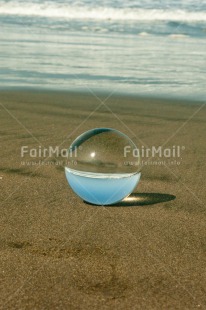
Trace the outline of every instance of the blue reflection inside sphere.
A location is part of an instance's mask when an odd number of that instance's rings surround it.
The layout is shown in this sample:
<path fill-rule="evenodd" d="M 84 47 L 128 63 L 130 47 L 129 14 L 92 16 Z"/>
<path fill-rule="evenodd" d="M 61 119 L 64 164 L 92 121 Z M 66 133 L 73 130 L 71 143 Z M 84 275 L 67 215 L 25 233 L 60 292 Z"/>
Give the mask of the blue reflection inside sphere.
<path fill-rule="evenodd" d="M 140 158 L 139 151 L 131 139 L 124 134 L 114 129 L 108 128 L 96 128 L 86 132 L 81 135 L 73 142 L 68 151 L 68 161 L 65 170 L 67 180 L 74 192 L 84 200 L 90 203 L 98 205 L 106 205 L 113 204 L 120 201 L 129 195 L 138 184 L 141 175 L 139 171 L 140 167 Z"/>

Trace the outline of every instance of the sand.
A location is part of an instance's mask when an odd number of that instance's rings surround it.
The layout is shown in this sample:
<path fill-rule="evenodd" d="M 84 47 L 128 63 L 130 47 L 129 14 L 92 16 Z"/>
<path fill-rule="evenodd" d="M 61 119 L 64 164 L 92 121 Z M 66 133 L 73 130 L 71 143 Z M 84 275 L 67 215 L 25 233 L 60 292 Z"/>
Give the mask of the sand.
<path fill-rule="evenodd" d="M 84 94 L 52 92 L 22 92 L 1 91 L 0 96 L 0 132 L 1 150 L 0 173 L 0 199 L 1 203 L 0 232 L 0 309 L 182 309 L 206 309 L 206 248 L 205 175 L 206 169 L 205 162 L 206 146 L 205 142 L 206 124 L 206 107 L 200 102 L 192 102 L 139 99 L 132 97 L 112 96 L 105 101 L 106 106 L 100 103 L 108 96 L 102 94 L 99 99 L 88 93 Z M 86 204 L 73 193 L 66 180 L 63 167 L 58 164 L 58 159 L 52 158 L 45 165 L 27 166 L 23 163 L 32 159 L 27 156 L 21 159 L 21 146 L 32 148 L 55 146 L 67 147 L 80 133 L 95 127 L 113 127 L 127 134 L 138 145 L 159 146 L 167 142 L 164 147 L 181 146 L 181 157 L 175 162 L 168 159 L 167 166 L 159 163 L 161 159 L 156 158 L 157 164 L 149 164 L 143 167 L 141 180 L 134 194 L 128 200 L 112 206 L 104 207 Z"/>

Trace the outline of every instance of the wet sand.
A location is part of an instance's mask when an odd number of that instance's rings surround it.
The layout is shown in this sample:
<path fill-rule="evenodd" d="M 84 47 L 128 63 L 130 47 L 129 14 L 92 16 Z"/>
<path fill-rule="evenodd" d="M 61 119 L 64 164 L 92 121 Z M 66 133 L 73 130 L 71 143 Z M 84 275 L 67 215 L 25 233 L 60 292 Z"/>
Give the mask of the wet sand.
<path fill-rule="evenodd" d="M 206 107 L 199 103 L 141 99 L 113 95 L 102 104 L 108 95 L 102 95 L 98 98 L 89 94 L 33 92 L 2 92 L 0 94 L 0 125 L 1 157 L 0 166 L 0 199 L 1 203 L 0 230 L 0 309 L 182 309 L 206 309 L 206 247 L 205 176 L 206 168 L 205 159 Z M 163 158 L 152 159 L 142 170 L 142 177 L 138 186 L 130 199 L 112 206 L 104 207 L 86 204 L 73 193 L 66 180 L 63 168 L 55 157 L 42 163 L 30 165 L 24 163 L 36 161 L 27 155 L 21 159 L 21 146 L 36 148 L 54 146 L 68 147 L 79 134 L 94 127 L 113 127 L 127 134 L 137 145 L 174 147 L 180 146 L 181 156 L 161 164 Z"/>

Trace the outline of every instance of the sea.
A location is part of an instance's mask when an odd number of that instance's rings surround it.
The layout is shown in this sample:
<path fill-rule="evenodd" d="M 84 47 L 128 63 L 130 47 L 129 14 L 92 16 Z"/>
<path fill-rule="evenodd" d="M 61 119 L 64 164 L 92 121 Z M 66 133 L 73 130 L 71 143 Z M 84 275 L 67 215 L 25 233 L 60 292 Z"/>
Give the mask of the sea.
<path fill-rule="evenodd" d="M 206 0 L 199 1 L 189 0 L 126 0 L 86 0 L 82 1 L 62 0 L 0 0 L 0 89 L 34 89 L 67 91 L 106 92 L 110 94 L 121 93 L 139 96 L 192 99 L 190 100 L 206 101 Z"/>

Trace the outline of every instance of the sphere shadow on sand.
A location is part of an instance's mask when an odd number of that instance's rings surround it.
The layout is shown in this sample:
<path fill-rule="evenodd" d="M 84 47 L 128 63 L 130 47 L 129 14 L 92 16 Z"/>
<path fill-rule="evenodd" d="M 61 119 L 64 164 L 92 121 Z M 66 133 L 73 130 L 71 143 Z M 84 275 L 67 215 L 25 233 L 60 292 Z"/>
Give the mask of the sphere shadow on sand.
<path fill-rule="evenodd" d="M 107 205 L 103 207 L 122 207 L 139 206 L 143 206 L 152 205 L 156 204 L 170 201 L 175 199 L 176 197 L 175 195 L 158 193 L 133 193 L 127 197 L 123 200 L 117 203 L 111 205 Z M 94 205 L 85 201 L 83 202 L 87 204 Z"/>

